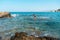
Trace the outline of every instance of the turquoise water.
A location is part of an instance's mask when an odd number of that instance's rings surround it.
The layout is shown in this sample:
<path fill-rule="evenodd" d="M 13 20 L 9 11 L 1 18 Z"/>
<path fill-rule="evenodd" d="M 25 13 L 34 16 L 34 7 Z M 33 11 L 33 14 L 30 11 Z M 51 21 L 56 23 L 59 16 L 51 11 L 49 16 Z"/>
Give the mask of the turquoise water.
<path fill-rule="evenodd" d="M 5 35 L 10 36 L 14 34 L 16 32 L 21 32 L 21 31 L 30 33 L 31 35 L 35 30 L 36 31 L 40 31 L 41 33 L 40 37 L 42 34 L 42 36 L 46 35 L 55 37 L 59 37 L 60 39 L 60 12 L 10 12 L 13 17 L 9 18 L 0 18 L 0 35 L 4 35 L 3 36 Z M 35 15 L 37 17 L 32 16 Z M 31 32 L 32 32 L 32 33 L 31 33 Z"/>

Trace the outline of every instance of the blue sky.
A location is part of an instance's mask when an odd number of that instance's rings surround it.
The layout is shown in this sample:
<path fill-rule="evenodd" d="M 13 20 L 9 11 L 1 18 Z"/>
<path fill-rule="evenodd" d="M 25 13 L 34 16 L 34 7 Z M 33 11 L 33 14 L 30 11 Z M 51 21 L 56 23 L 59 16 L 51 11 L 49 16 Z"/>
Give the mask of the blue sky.
<path fill-rule="evenodd" d="M 60 8 L 60 4 L 59 6 L 60 2 L 60 0 L 0 0 L 0 11 L 7 11 L 11 12 L 16 11 L 23 11 L 21 12 L 30 11 L 28 12 L 33 11 L 43 11 L 52 10 Z"/>

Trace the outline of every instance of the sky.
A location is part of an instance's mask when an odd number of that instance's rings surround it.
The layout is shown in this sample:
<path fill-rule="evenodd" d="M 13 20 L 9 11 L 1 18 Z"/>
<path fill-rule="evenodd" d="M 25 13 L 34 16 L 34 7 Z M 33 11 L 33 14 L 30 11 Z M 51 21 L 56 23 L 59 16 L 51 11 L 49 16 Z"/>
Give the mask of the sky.
<path fill-rule="evenodd" d="M 0 11 L 15 12 L 17 11 L 22 12 L 31 12 L 35 11 L 33 12 L 37 11 L 35 12 L 40 11 L 38 12 L 43 11 L 47 11 L 51 10 L 58 9 L 60 8 L 60 0 L 0 0 Z"/>

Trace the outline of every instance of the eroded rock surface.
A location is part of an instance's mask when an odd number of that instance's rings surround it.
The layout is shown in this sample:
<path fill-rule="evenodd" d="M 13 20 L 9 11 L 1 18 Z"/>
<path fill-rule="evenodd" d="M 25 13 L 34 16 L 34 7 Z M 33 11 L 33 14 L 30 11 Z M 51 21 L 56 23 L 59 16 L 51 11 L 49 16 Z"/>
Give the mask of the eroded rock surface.
<path fill-rule="evenodd" d="M 8 17 L 12 17 L 11 16 L 9 12 L 0 12 L 0 18 Z"/>
<path fill-rule="evenodd" d="M 59 40 L 59 39 L 51 37 L 36 37 L 33 35 L 28 36 L 27 33 L 23 32 L 18 33 L 17 31 L 15 34 L 15 35 L 10 38 L 10 40 Z"/>

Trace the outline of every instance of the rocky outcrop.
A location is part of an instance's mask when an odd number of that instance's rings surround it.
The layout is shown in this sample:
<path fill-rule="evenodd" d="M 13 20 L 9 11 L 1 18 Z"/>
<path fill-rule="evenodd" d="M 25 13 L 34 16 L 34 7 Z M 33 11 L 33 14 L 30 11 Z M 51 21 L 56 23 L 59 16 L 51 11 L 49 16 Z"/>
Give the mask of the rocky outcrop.
<path fill-rule="evenodd" d="M 51 37 L 44 37 L 46 36 L 42 37 L 36 37 L 33 35 L 28 36 L 27 33 L 23 32 L 18 33 L 17 31 L 15 34 L 15 35 L 10 38 L 10 40 L 60 40 L 60 39 Z"/>
<path fill-rule="evenodd" d="M 60 12 L 60 9 L 57 9 L 52 12 Z"/>
<path fill-rule="evenodd" d="M 9 12 L 0 12 L 0 18 L 8 17 L 12 17 L 11 16 Z"/>
<path fill-rule="evenodd" d="M 58 12 L 60 12 L 60 9 L 55 10 Z"/>

